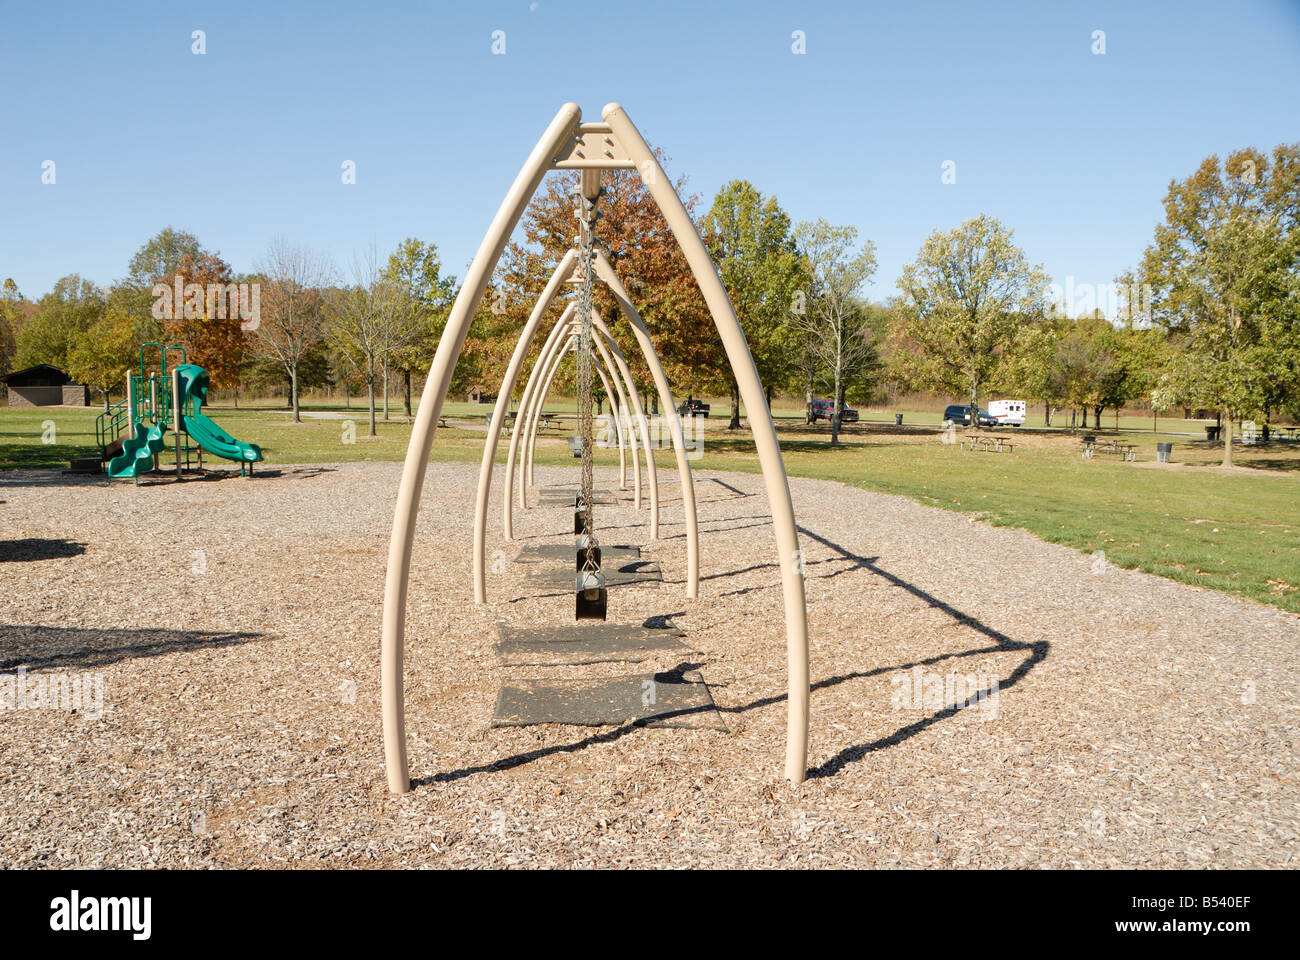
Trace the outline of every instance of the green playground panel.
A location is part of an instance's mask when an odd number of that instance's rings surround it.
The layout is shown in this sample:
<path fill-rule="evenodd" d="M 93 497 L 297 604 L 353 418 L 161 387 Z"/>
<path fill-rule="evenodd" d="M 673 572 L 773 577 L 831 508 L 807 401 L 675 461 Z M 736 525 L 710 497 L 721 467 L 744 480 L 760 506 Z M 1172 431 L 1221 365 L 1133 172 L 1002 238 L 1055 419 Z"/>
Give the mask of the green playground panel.
<path fill-rule="evenodd" d="M 99 415 L 96 420 L 96 438 L 101 449 L 108 447 L 130 429 L 131 436 L 124 440 L 121 454 L 111 459 L 108 472 L 113 478 L 133 478 L 138 476 L 141 463 L 148 463 L 167 445 L 163 435 L 169 429 L 177 433 L 177 458 L 181 455 L 179 433 L 196 442 L 199 449 L 225 459 L 245 465 L 264 460 L 259 445 L 236 440 L 202 412 L 209 387 L 209 373 L 201 366 L 189 364 L 184 347 L 151 342 L 141 346 L 139 371 L 128 374 L 126 397 Z M 180 391 L 179 405 L 174 402 L 172 373 L 176 376 Z M 148 355 L 151 349 L 157 349 L 156 373 L 149 366 Z M 168 357 L 179 352 L 181 362 L 169 370 Z M 183 448 L 188 464 L 188 453 L 195 449 L 185 442 Z"/>

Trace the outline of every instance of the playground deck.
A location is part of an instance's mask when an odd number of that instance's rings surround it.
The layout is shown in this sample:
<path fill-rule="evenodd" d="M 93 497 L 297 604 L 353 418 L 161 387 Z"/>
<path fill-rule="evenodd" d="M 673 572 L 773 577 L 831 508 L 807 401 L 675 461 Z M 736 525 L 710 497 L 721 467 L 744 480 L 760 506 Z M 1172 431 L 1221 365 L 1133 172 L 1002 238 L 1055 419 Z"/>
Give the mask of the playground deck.
<path fill-rule="evenodd" d="M 100 677 L 107 711 L 100 719 L 56 709 L 14 710 L 0 724 L 0 867 L 394 865 L 928 866 L 1291 867 L 1300 822 L 1293 714 L 1300 681 L 1300 617 L 1250 601 L 1116 568 L 1017 530 L 969 522 L 966 516 L 819 480 L 791 480 L 806 561 L 813 681 L 809 780 L 797 791 L 777 780 L 784 733 L 785 643 L 767 504 L 758 475 L 700 473 L 702 601 L 686 602 L 679 488 L 666 484 L 662 541 L 651 543 L 628 501 L 602 508 L 608 542 L 639 545 L 664 578 L 611 590 L 611 618 L 628 624 L 667 616 L 685 643 L 649 648 L 641 661 L 509 667 L 493 652 L 501 631 L 564 621 L 573 595 L 529 578 L 520 548 L 564 538 L 572 513 L 543 506 L 515 512 L 517 542 L 501 542 L 496 498 L 489 514 L 489 605 L 472 604 L 465 504 L 473 495 L 478 464 L 431 463 L 412 568 L 406 690 L 414 793 L 395 799 L 385 788 L 379 718 L 379 607 L 398 463 L 269 468 L 255 479 L 139 488 L 38 471 L 0 475 L 0 540 L 26 542 L 1 562 L 8 611 L 0 635 L 0 675 Z M 491 727 L 493 708 L 510 677 L 613 678 L 658 671 L 703 677 L 726 730 L 559 726 Z M 926 701 L 970 677 L 999 694 L 958 711 Z M 572 469 L 539 467 L 538 484 L 572 481 Z M 614 490 L 617 476 L 598 469 L 597 484 Z"/>

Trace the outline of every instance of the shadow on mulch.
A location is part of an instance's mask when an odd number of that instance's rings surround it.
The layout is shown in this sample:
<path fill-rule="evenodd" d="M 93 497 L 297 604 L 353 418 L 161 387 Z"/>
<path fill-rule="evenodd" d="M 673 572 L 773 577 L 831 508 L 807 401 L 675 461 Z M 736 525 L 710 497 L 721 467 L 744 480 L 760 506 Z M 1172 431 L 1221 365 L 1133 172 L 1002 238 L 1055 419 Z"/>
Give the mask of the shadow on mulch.
<path fill-rule="evenodd" d="M 818 576 L 829 578 L 864 569 L 903 589 L 991 641 L 990 645 L 939 655 L 912 662 L 889 665 L 826 678 L 810 684 L 812 693 L 852 681 L 894 672 L 905 672 L 919 666 L 930 666 L 947 660 L 1017 651 L 1026 652 L 1025 659 L 996 683 L 998 694 L 1016 685 L 1046 657 L 1051 645 L 1046 641 L 1027 643 L 1013 639 L 878 565 L 878 557 L 863 557 L 822 536 L 800 526 L 800 533 L 839 554 L 839 559 L 850 561 L 852 566 Z M 908 739 L 972 706 L 978 708 L 983 700 L 974 695 L 968 701 L 956 703 L 906 725 L 881 738 L 843 748 L 827 761 L 807 771 L 807 779 L 830 777 L 875 752 L 900 745 Z M 575 753 L 593 745 L 613 742 L 644 728 L 633 722 L 568 743 L 545 747 L 471 767 L 439 773 L 411 781 L 414 787 L 459 780 L 473 775 L 512 769 L 557 753 Z M 724 714 L 741 713 L 781 703 L 788 698 L 783 694 L 732 707 L 689 707 L 674 713 L 677 717 L 713 708 Z M 657 682 L 683 682 L 682 675 L 689 670 L 698 670 L 703 664 L 686 662 L 656 677 Z"/>
<path fill-rule="evenodd" d="M 0 562 L 29 562 L 77 556 L 86 553 L 85 544 L 64 539 L 51 539 L 29 538 L 14 540 L 0 540 Z"/>
<path fill-rule="evenodd" d="M 30 671 L 54 668 L 88 669 L 105 666 L 122 660 L 233 646 L 268 638 L 266 634 L 243 632 L 189 631 L 153 628 L 139 629 L 97 629 L 54 627 L 39 625 L 0 625 L 0 672 L 25 667 Z"/>

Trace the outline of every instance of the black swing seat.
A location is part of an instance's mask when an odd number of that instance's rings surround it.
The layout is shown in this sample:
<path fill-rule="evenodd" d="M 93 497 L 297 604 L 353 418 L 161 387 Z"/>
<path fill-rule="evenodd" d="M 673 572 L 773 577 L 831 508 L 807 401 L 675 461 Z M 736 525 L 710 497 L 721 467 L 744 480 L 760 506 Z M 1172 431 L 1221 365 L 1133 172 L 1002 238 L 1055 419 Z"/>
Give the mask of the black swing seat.
<path fill-rule="evenodd" d="M 580 620 L 605 620 L 607 608 L 607 590 L 604 584 L 604 576 L 598 571 L 584 573 L 580 569 L 575 578 L 575 619 Z"/>

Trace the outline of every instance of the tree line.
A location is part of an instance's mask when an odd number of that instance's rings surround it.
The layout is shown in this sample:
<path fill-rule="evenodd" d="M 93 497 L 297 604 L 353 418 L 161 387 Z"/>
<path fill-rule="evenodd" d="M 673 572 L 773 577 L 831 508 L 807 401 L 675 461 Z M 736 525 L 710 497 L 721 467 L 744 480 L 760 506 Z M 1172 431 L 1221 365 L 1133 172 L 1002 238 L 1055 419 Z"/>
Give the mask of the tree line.
<path fill-rule="evenodd" d="M 741 179 L 723 185 L 706 210 L 680 179 L 676 184 L 710 248 L 767 390 L 800 397 L 810 419 L 816 394 L 834 398 L 830 442 L 838 442 L 843 404 L 872 401 L 882 390 L 930 392 L 981 407 L 994 392 L 1042 405 L 1045 422 L 1100 427 L 1103 413 L 1139 402 L 1154 410 L 1210 410 L 1226 425 L 1247 418 L 1268 423 L 1300 414 L 1300 144 L 1282 144 L 1267 153 L 1251 148 L 1205 159 L 1194 173 L 1168 185 L 1162 219 L 1136 267 L 1115 279 L 1118 303 L 1072 302 L 1016 244 L 1012 229 L 987 214 L 930 234 L 897 279 L 898 295 L 875 302 L 866 293 L 877 272 L 875 245 L 851 225 L 792 220 L 776 199 Z M 73 273 L 33 303 L 8 279 L 0 296 L 0 367 L 53 363 L 108 395 L 118 387 L 141 342 L 164 339 L 185 344 L 191 360 L 208 367 L 215 387 L 244 393 L 283 384 L 296 419 L 301 391 L 321 386 L 367 393 L 372 434 L 379 402 L 387 418 L 391 388 L 399 384 L 405 412 L 434 351 L 457 287 L 432 242 L 409 238 L 385 255 L 372 248 L 356 255 L 345 272 L 312 250 L 279 239 L 242 275 L 190 234 L 168 227 L 139 248 L 122 279 L 103 290 Z M 730 396 L 730 427 L 740 427 L 739 391 L 700 292 L 661 215 L 635 170 L 607 172 L 597 235 L 640 309 L 677 391 Z M 496 389 L 537 294 L 574 236 L 573 176 L 550 177 L 528 208 L 475 317 L 452 389 Z M 257 328 L 189 300 L 159 319 L 155 291 L 179 278 L 195 286 L 258 283 L 261 295 Z M 623 324 L 612 298 L 598 286 L 595 303 L 615 332 Z M 652 411 L 658 402 L 648 371 L 629 351 L 634 373 Z"/>

